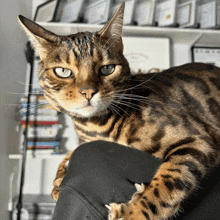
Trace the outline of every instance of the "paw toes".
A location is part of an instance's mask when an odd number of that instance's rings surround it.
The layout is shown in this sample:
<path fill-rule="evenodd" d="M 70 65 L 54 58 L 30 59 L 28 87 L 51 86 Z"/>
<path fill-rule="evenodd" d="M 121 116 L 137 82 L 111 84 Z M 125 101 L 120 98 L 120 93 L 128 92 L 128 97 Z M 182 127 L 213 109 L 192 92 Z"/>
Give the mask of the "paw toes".
<path fill-rule="evenodd" d="M 137 190 L 137 193 L 143 193 L 145 189 L 145 185 L 142 183 L 141 185 L 136 183 L 134 184 Z"/>
<path fill-rule="evenodd" d="M 69 164 L 69 160 L 65 162 L 64 167 L 66 170 Z"/>
<path fill-rule="evenodd" d="M 51 194 L 53 199 L 56 201 L 58 200 L 59 196 L 59 191 L 58 190 L 54 188 Z"/>
<path fill-rule="evenodd" d="M 121 220 L 123 219 L 120 215 L 119 213 L 121 213 L 121 211 L 123 208 L 123 204 L 120 204 L 112 203 L 108 205 L 105 205 L 108 210 L 109 215 L 108 216 L 108 220 L 114 220 L 118 219 L 116 220 Z"/>

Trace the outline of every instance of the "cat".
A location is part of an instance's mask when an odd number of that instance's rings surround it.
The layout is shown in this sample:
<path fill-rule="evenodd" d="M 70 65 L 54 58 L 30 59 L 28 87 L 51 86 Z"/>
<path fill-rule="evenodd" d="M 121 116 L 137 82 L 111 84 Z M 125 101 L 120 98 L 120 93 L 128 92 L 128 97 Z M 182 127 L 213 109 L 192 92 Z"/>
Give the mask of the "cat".
<path fill-rule="evenodd" d="M 123 16 L 125 4 L 123 3 L 112 18 L 101 30 L 94 33 L 86 32 L 63 36 L 57 35 L 49 31 L 32 21 L 20 15 L 19 19 L 31 41 L 34 48 L 40 56 L 39 69 L 39 79 L 46 98 L 53 108 L 61 112 L 65 112 L 72 117 L 74 126 L 80 138 L 86 142 L 97 140 L 104 140 L 117 143 L 143 151 L 163 160 L 162 164 L 156 172 L 154 177 L 148 186 L 135 184 L 137 191 L 127 204 L 111 204 L 106 206 L 109 210 L 109 219 L 139 220 L 143 219 L 158 220 L 167 219 L 177 213 L 181 204 L 195 189 L 210 170 L 219 164 L 220 158 L 220 69 L 212 65 L 198 63 L 186 64 L 178 67 L 174 67 L 159 73 L 131 75 L 128 62 L 123 54 L 122 30 L 123 22 Z M 57 199 L 59 195 L 59 186 L 66 172 L 66 164 L 71 156 L 72 151 L 60 165 L 57 173 L 52 194 L 53 198 Z"/>

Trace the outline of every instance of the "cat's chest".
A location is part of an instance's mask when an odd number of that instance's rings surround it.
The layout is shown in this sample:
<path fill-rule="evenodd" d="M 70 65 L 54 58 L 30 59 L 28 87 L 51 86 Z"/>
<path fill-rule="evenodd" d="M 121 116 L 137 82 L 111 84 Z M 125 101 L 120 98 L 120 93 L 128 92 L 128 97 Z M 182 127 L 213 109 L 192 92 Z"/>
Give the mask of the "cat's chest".
<path fill-rule="evenodd" d="M 76 131 L 80 139 L 86 141 L 84 142 L 88 142 L 98 140 L 102 140 L 119 143 L 119 144 L 128 145 L 127 141 L 128 137 L 128 131 L 130 127 L 130 122 L 126 117 L 116 116 L 118 115 L 110 117 L 106 120 L 105 120 L 87 121 L 86 122 L 77 120 L 73 120 L 73 123 Z"/>
<path fill-rule="evenodd" d="M 170 119 L 169 121 L 166 115 L 156 118 L 151 116 L 149 111 L 142 115 L 142 117 L 135 115 L 125 116 L 116 115 L 111 117 L 106 120 L 86 121 L 74 120 L 74 126 L 79 137 L 82 141 L 89 142 L 99 140 L 103 140 L 118 143 L 129 147 L 138 149 L 152 154 L 157 157 L 162 158 L 166 149 L 170 144 L 178 142 L 179 139 L 184 139 L 190 135 L 188 131 L 183 127 L 182 123 L 175 123 Z"/>

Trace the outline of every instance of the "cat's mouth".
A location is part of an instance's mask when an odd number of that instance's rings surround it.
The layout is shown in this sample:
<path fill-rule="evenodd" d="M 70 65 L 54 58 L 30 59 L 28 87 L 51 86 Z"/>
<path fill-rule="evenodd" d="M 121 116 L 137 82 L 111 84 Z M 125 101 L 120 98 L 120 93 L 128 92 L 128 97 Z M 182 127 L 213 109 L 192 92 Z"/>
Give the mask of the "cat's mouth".
<path fill-rule="evenodd" d="M 85 105 L 82 109 L 86 111 L 90 112 L 94 110 L 94 106 L 90 105 L 92 104 L 88 104 L 86 105 Z"/>
<path fill-rule="evenodd" d="M 107 114 L 109 110 L 108 107 L 111 103 L 110 102 L 111 100 L 106 101 L 105 99 L 104 102 L 100 96 L 100 93 L 96 93 L 90 100 L 82 99 L 77 105 L 75 100 L 69 100 L 59 99 L 59 105 L 64 107 L 63 108 L 71 115 L 74 115 L 82 117 L 88 118 L 96 116 L 99 116 Z"/>

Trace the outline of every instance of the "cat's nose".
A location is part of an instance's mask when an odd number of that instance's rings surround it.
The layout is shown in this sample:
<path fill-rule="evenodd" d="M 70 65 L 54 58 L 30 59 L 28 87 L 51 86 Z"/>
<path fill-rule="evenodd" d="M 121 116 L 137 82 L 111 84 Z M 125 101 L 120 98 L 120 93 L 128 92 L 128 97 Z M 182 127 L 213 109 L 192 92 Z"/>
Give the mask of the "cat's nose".
<path fill-rule="evenodd" d="M 84 96 L 85 96 L 86 99 L 90 100 L 98 91 L 98 89 L 92 88 L 82 88 L 78 91 Z"/>

